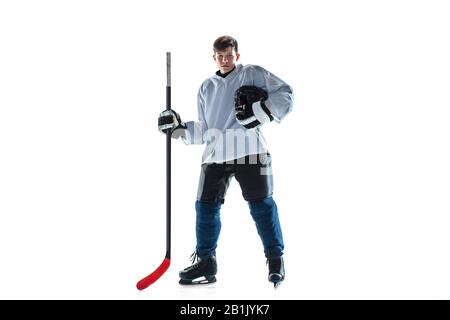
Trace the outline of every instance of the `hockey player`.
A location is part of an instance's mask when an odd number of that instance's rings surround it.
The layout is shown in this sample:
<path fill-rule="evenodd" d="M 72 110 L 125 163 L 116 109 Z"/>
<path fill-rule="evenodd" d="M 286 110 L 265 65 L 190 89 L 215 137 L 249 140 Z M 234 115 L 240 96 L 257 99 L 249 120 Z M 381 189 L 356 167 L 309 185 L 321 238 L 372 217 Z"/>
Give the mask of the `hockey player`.
<path fill-rule="evenodd" d="M 259 235 L 262 241 L 269 270 L 268 280 L 276 287 L 285 277 L 283 257 L 284 244 L 276 204 L 272 196 L 272 187 L 271 158 L 260 129 L 262 125 L 273 120 L 279 122 L 291 111 L 293 102 L 293 92 L 291 87 L 279 78 L 263 68 L 255 65 L 243 65 L 235 63 L 239 60 L 238 42 L 230 36 L 221 36 L 213 43 L 213 58 L 219 69 L 213 76 L 204 81 L 198 92 L 198 121 L 183 122 L 178 114 L 173 110 L 163 111 L 159 116 L 158 122 L 159 130 L 164 133 L 170 132 L 173 138 L 181 137 L 188 144 L 207 144 L 203 156 L 196 203 L 196 250 L 192 256 L 192 265 L 179 272 L 180 284 L 198 284 L 215 282 L 217 270 L 216 249 L 221 227 L 220 212 L 230 180 L 235 177 L 240 185 L 243 197 L 247 201 Z"/>

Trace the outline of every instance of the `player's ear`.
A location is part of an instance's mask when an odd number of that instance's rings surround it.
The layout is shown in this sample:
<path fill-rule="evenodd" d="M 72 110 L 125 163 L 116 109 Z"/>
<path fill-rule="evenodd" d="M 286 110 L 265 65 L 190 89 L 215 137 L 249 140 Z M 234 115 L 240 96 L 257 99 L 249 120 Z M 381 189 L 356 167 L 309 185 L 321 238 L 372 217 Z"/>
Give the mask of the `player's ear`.
<path fill-rule="evenodd" d="M 238 53 L 236 53 L 236 60 L 237 62 L 240 56 L 240 54 Z"/>

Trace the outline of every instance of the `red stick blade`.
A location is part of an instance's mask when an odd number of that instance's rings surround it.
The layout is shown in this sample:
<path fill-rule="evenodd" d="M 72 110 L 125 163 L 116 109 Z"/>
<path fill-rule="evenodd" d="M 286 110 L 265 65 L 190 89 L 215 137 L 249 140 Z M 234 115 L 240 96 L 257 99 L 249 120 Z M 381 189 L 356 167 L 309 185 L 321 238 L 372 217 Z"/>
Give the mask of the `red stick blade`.
<path fill-rule="evenodd" d="M 169 268 L 170 264 L 170 259 L 166 258 L 165 258 L 161 264 L 154 272 L 142 279 L 137 283 L 137 289 L 141 290 L 145 289 L 152 284 L 158 280 L 166 271 Z"/>

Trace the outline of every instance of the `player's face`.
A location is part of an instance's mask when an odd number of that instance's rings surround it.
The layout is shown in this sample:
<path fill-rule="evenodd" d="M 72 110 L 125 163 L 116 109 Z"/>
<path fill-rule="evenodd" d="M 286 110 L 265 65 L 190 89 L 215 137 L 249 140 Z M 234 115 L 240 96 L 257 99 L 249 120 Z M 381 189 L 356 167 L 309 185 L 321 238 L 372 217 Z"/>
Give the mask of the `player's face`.
<path fill-rule="evenodd" d="M 232 47 L 229 47 L 222 51 L 216 51 L 213 56 L 214 59 L 221 73 L 226 73 L 230 71 L 234 68 L 236 62 L 239 58 L 239 53 L 236 53 Z"/>

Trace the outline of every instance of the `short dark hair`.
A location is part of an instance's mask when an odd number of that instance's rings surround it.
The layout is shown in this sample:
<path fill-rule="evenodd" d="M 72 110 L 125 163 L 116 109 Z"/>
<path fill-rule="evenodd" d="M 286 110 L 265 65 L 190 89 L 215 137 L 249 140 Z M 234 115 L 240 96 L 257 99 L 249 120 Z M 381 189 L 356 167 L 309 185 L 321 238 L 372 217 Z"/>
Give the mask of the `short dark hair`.
<path fill-rule="evenodd" d="M 226 35 L 225 35 L 216 39 L 213 45 L 213 52 L 222 51 L 228 48 L 228 47 L 232 47 L 237 54 L 238 50 L 238 44 L 237 40 L 230 36 Z"/>

